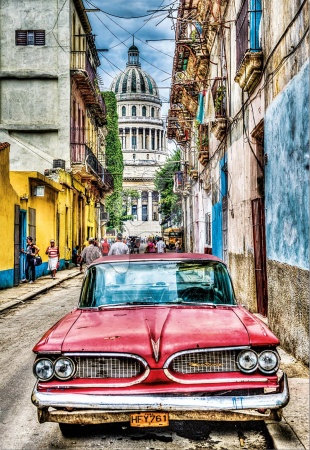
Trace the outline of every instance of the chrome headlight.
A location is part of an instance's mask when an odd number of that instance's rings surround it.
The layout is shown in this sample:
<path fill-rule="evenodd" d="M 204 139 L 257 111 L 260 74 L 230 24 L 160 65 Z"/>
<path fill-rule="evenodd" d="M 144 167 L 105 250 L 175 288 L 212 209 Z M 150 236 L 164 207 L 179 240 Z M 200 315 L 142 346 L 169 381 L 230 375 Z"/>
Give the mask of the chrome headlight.
<path fill-rule="evenodd" d="M 257 353 L 252 350 L 242 350 L 244 351 L 240 352 L 237 358 L 237 365 L 239 369 L 243 372 L 247 373 L 251 373 L 255 371 L 257 368 L 258 362 L 258 358 Z"/>
<path fill-rule="evenodd" d="M 258 359 L 258 363 L 260 371 L 266 374 L 272 373 L 276 371 L 278 369 L 279 363 L 279 359 L 278 355 L 275 351 L 269 350 L 267 350 L 260 353 Z"/>
<path fill-rule="evenodd" d="M 72 377 L 75 371 L 75 365 L 73 361 L 69 358 L 65 357 L 61 357 L 55 361 L 54 367 L 55 371 L 55 375 L 60 379 L 62 380 L 66 380 Z"/>
<path fill-rule="evenodd" d="M 42 381 L 46 381 L 50 380 L 53 376 L 54 375 L 54 371 L 53 362 L 50 360 L 46 358 L 41 358 L 43 359 L 39 359 L 34 362 L 34 366 L 33 368 L 34 374 L 38 379 Z"/>

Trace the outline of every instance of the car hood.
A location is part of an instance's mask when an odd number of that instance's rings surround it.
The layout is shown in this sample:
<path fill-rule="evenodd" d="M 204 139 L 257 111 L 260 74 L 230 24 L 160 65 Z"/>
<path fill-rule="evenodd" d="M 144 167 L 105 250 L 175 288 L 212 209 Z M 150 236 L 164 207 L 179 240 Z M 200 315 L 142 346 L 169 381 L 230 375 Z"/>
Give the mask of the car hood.
<path fill-rule="evenodd" d="M 33 350 L 38 352 L 51 351 L 74 352 L 119 352 L 136 354 L 147 360 L 151 366 L 156 365 L 155 360 L 159 360 L 159 364 L 166 360 L 170 355 L 180 351 L 202 348 L 233 347 L 252 345 L 278 345 L 278 340 L 261 321 L 241 307 L 194 307 L 175 306 L 161 307 L 136 307 L 105 309 L 100 311 L 88 310 L 77 310 L 68 315 L 48 332 Z"/>

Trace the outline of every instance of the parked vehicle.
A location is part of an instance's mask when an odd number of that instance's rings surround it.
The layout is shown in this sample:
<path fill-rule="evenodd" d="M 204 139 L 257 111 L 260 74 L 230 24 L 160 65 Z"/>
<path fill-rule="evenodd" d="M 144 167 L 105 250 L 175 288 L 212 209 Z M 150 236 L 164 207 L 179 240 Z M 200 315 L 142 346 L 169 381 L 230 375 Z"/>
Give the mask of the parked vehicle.
<path fill-rule="evenodd" d="M 166 247 L 172 250 L 175 248 L 175 242 L 178 240 L 182 249 L 183 245 L 183 230 L 180 228 L 166 228 L 163 233 L 164 241 L 166 245 Z"/>
<path fill-rule="evenodd" d="M 165 253 L 115 256 L 101 258 L 88 267 L 83 281 L 78 307 L 65 316 L 46 333 L 33 349 L 36 355 L 32 371 L 37 379 L 32 394 L 32 403 L 37 406 L 39 422 L 58 422 L 64 435 L 69 435 L 75 425 L 117 422 L 127 422 L 134 427 L 168 426 L 170 420 L 256 420 L 277 419 L 281 418 L 281 410 L 289 401 L 287 377 L 279 368 L 278 339 L 261 320 L 237 303 L 229 274 L 225 264 L 213 255 Z"/>

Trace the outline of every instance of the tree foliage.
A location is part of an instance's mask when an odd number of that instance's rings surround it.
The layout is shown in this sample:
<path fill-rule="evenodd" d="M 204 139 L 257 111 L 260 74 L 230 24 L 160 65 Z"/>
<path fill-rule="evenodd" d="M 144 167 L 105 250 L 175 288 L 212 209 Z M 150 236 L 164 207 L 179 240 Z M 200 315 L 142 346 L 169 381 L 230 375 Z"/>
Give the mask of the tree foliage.
<path fill-rule="evenodd" d="M 121 225 L 122 207 L 122 189 L 124 164 L 123 161 L 123 155 L 119 138 L 118 127 L 117 102 L 114 92 L 108 91 L 106 92 L 102 92 L 102 96 L 106 105 L 107 113 L 107 122 L 106 129 L 107 127 L 106 146 L 106 165 L 107 169 L 112 175 L 114 182 L 114 192 L 106 197 L 105 205 L 110 218 L 108 226 L 119 229 Z"/>
<path fill-rule="evenodd" d="M 156 172 L 155 180 L 154 181 L 156 188 L 160 194 L 160 208 L 162 216 L 164 221 L 169 220 L 176 224 L 180 222 L 182 215 L 181 207 L 180 202 L 180 195 L 173 193 L 174 177 L 174 173 L 180 170 L 180 151 L 176 150 L 174 154 L 169 158 L 167 160 L 162 168 Z"/>

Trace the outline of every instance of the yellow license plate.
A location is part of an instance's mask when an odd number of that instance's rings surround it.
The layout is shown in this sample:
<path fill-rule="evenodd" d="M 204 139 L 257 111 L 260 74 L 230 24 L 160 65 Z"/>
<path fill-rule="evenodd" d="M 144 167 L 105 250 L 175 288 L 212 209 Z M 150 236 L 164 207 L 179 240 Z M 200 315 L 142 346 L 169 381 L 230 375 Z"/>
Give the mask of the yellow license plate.
<path fill-rule="evenodd" d="M 169 417 L 168 413 L 136 413 L 130 415 L 130 425 L 133 427 L 160 427 L 169 426 Z"/>

